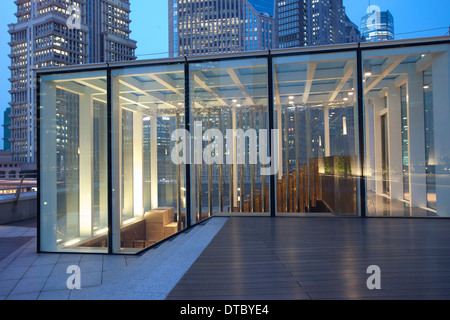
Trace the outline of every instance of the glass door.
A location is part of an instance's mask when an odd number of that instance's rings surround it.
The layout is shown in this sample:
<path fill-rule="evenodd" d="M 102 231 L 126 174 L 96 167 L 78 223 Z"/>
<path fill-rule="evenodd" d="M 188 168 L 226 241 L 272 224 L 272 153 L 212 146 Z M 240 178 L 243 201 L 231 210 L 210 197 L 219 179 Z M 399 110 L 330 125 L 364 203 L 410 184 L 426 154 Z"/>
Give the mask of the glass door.
<path fill-rule="evenodd" d="M 275 127 L 279 132 L 277 147 L 279 166 L 276 187 L 277 214 L 336 215 L 357 215 L 359 211 L 359 177 L 358 134 L 355 75 L 355 59 L 346 54 L 333 54 L 335 55 L 293 56 L 274 59 L 274 63 Z"/>

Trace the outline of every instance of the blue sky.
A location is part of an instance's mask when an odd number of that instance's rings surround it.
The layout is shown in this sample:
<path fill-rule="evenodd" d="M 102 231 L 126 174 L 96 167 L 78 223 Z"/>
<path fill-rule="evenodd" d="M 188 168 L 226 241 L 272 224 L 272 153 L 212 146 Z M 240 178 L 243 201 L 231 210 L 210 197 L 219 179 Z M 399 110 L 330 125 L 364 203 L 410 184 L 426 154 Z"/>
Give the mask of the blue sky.
<path fill-rule="evenodd" d="M 402 33 L 431 29 L 450 26 L 450 1 L 446 0 L 372 0 L 371 5 L 377 5 L 383 10 L 389 10 L 394 15 L 396 39 L 401 39 L 444 35 L 448 30 L 441 30 L 402 35 Z M 138 59 L 148 59 L 168 57 L 168 5 L 167 0 L 131 0 L 132 38 L 138 41 L 138 47 L 137 51 Z M 8 91 L 10 84 L 8 80 L 10 73 L 8 68 L 10 61 L 8 55 L 10 51 L 8 44 L 10 40 L 7 24 L 16 22 L 14 14 L 16 7 L 13 0 L 2 0 L 2 8 L 0 15 L 1 26 L 0 31 L 0 124 L 3 124 L 3 112 L 7 108 L 10 97 Z M 347 13 L 352 21 L 359 26 L 361 17 L 364 16 L 369 5 L 369 0 L 343 0 Z M 3 128 L 0 126 L 0 139 L 3 139 Z M 3 149 L 3 140 L 0 140 L 0 149 Z"/>

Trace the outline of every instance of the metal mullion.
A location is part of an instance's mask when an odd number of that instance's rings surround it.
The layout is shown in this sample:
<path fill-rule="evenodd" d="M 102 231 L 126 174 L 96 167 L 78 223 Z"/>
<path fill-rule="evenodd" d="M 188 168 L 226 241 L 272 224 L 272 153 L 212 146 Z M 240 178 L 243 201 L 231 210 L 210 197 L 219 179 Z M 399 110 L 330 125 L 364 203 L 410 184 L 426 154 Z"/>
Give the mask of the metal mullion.
<path fill-rule="evenodd" d="M 365 148 L 364 139 L 364 112 L 363 79 L 363 66 L 361 45 L 359 42 L 357 52 L 357 81 L 358 91 L 358 119 L 359 139 L 358 143 L 359 145 L 360 167 L 360 203 L 361 217 L 367 217 L 366 198 L 367 196 L 366 183 L 364 175 Z"/>
<path fill-rule="evenodd" d="M 186 209 L 185 220 L 186 228 L 191 227 L 192 223 L 192 203 L 191 184 L 192 156 L 191 148 L 192 140 L 187 136 L 186 147 L 187 145 L 186 151 L 188 154 L 186 158 L 187 162 L 185 165 L 185 184 Z M 191 119 L 190 96 L 190 70 L 189 63 L 186 61 L 184 64 L 184 78 L 185 100 L 185 128 L 187 132 L 191 132 Z"/>
<path fill-rule="evenodd" d="M 270 138 L 269 139 L 269 148 L 272 160 L 271 166 L 274 166 L 274 160 L 276 155 L 272 153 L 274 152 L 272 147 L 274 143 L 272 133 L 275 124 L 274 113 L 274 98 L 273 75 L 273 59 L 269 52 L 269 56 L 267 57 L 268 67 L 268 111 L 269 119 L 268 130 Z M 269 200 L 270 210 L 270 216 L 275 218 L 276 214 L 276 182 L 275 180 L 276 176 L 272 174 L 269 180 L 270 184 L 270 188 L 269 192 L 270 196 Z"/>
<path fill-rule="evenodd" d="M 108 178 L 108 231 L 108 255 L 113 253 L 113 189 L 113 160 L 112 147 L 114 142 L 113 139 L 113 117 L 112 84 L 112 76 L 111 69 L 108 65 L 107 72 L 107 125 L 108 139 L 107 146 Z"/>

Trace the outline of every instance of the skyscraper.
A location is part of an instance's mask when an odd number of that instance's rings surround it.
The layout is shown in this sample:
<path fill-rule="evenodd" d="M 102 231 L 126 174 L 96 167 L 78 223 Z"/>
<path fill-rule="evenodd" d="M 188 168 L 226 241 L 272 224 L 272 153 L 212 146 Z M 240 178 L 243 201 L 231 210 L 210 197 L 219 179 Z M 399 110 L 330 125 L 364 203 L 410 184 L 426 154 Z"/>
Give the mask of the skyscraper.
<path fill-rule="evenodd" d="M 368 12 L 361 20 L 361 37 L 364 37 L 365 41 L 370 42 L 383 41 L 390 40 L 394 40 L 394 18 L 390 11 L 380 11 L 380 8 L 376 6 L 371 6 L 368 11 Z"/>
<path fill-rule="evenodd" d="M 263 50 L 277 47 L 276 42 L 274 11 L 274 0 L 207 0 L 191 1 L 169 0 L 169 46 L 170 56 L 200 55 L 235 52 Z"/>
<path fill-rule="evenodd" d="M 3 131 L 4 132 L 3 137 L 3 142 L 4 142 L 3 146 L 3 150 L 8 151 L 12 150 L 11 149 L 11 145 L 9 140 L 11 133 L 10 129 L 9 128 L 11 124 L 11 120 L 9 116 L 11 112 L 11 108 L 9 107 L 5 110 L 4 114 L 4 118 Z"/>
<path fill-rule="evenodd" d="M 87 20 L 89 27 L 89 43 L 90 47 L 89 56 L 89 63 L 124 61 L 135 60 L 136 41 L 130 39 L 131 30 L 130 29 L 130 4 L 129 0 L 110 1 L 104 0 L 87 0 L 88 10 Z"/>
<path fill-rule="evenodd" d="M 355 24 L 352 23 L 345 12 L 345 8 L 342 0 L 277 0 L 277 11 L 276 9 L 278 28 L 278 42 L 280 48 L 326 45 L 353 42 L 359 41 L 359 32 Z"/>
<path fill-rule="evenodd" d="M 361 40 L 361 35 L 359 30 L 356 24 L 351 21 L 347 15 L 345 15 L 345 42 L 347 43 L 351 43 L 360 42 Z"/>
<path fill-rule="evenodd" d="M 17 22 L 9 25 L 11 55 L 11 76 L 10 80 L 11 84 L 11 149 L 14 161 L 29 162 L 36 162 L 36 87 L 34 70 L 39 68 L 100 62 L 122 61 L 135 59 L 136 42 L 129 39 L 130 32 L 129 27 L 130 0 L 18 0 L 14 2 L 17 6 Z M 79 23 L 74 29 L 69 23 L 70 19 L 77 10 L 80 14 L 75 16 Z"/>
<path fill-rule="evenodd" d="M 345 37 L 344 33 L 345 27 L 345 10 L 342 3 L 342 0 L 324 0 L 318 1 L 314 0 L 310 0 L 308 15 L 308 24 L 309 38 L 308 45 L 312 46 L 323 45 L 336 44 L 345 42 Z"/>
<path fill-rule="evenodd" d="M 307 19 L 308 5 L 308 0 L 277 0 L 276 12 L 276 16 L 278 31 L 278 42 L 280 48 L 297 47 L 306 46 L 308 39 Z"/>

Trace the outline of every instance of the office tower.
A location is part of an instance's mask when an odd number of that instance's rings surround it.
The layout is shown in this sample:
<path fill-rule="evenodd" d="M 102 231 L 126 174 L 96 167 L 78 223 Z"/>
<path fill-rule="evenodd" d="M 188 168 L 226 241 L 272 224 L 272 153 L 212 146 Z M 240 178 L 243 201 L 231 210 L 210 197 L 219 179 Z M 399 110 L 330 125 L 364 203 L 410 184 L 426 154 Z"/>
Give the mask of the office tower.
<path fill-rule="evenodd" d="M 280 48 L 326 45 L 354 42 L 360 41 L 358 27 L 351 22 L 345 12 L 342 0 L 277 0 L 276 13 L 276 17 L 278 29 L 278 43 Z"/>
<path fill-rule="evenodd" d="M 308 13 L 308 30 L 309 34 L 308 41 L 308 45 L 312 46 L 325 45 L 344 43 L 345 41 L 345 9 L 341 0 L 323 0 L 319 1 L 315 0 L 309 0 Z"/>
<path fill-rule="evenodd" d="M 90 51 L 89 52 L 89 63 L 124 61 L 135 60 L 136 41 L 130 39 L 131 32 L 130 27 L 131 21 L 129 17 L 131 12 L 129 0 L 112 1 L 110 0 L 87 0 L 88 10 L 88 24 L 90 29 L 89 38 Z"/>
<path fill-rule="evenodd" d="M 351 21 L 347 15 L 345 15 L 345 43 L 351 43 L 360 42 L 361 40 L 361 35 L 359 30 L 356 24 Z"/>
<path fill-rule="evenodd" d="M 29 162 L 36 162 L 36 93 L 35 70 L 40 68 L 91 63 L 131 60 L 135 59 L 136 42 L 129 39 L 129 21 L 130 5 L 129 0 L 45 0 L 18 0 L 14 2 L 17 6 L 17 22 L 9 25 L 11 55 L 11 76 L 10 80 L 11 84 L 11 149 L 14 161 Z M 68 19 L 78 12 L 72 8 L 78 8 L 80 13 L 72 20 Z M 71 25 L 72 21 L 78 21 L 79 25 Z"/>
<path fill-rule="evenodd" d="M 3 137 L 3 150 L 8 151 L 12 150 L 11 149 L 11 145 L 9 140 L 11 133 L 10 128 L 9 128 L 11 124 L 11 120 L 9 116 L 11 112 L 11 108 L 9 107 L 5 110 L 4 114 L 4 118 L 3 131 L 4 132 Z"/>
<path fill-rule="evenodd" d="M 374 11 L 365 15 L 361 20 L 361 37 L 364 37 L 365 41 L 370 42 L 383 41 L 390 40 L 394 40 L 394 19 L 392 14 L 388 11 L 382 11 L 374 10 Z"/>
<path fill-rule="evenodd" d="M 280 48 L 299 47 L 307 45 L 308 37 L 307 21 L 308 23 L 307 16 L 308 0 L 277 0 L 276 12 L 276 16 L 278 31 L 278 42 Z"/>
<path fill-rule="evenodd" d="M 209 0 L 191 1 L 169 0 L 169 46 L 170 56 L 200 55 L 237 52 L 263 50 L 277 47 L 276 40 L 274 11 L 274 0 Z"/>

